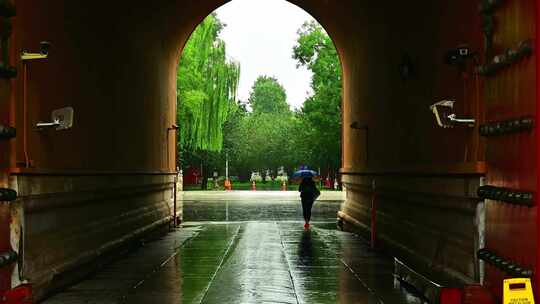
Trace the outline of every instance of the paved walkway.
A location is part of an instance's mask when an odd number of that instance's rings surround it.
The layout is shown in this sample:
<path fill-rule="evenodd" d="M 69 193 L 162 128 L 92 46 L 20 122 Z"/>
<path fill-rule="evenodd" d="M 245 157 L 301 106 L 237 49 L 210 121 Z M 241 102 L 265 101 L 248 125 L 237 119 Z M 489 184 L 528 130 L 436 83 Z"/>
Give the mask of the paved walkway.
<path fill-rule="evenodd" d="M 280 214 L 280 210 L 288 210 L 282 221 L 257 219 L 262 213 L 255 212 L 255 220 L 248 218 L 249 212 L 243 212 L 240 221 L 216 221 L 212 219 L 215 213 L 195 212 L 199 206 L 208 208 L 218 202 L 186 201 L 185 210 L 192 209 L 197 221 L 187 222 L 180 228 L 132 253 L 127 257 L 107 267 L 94 276 L 47 300 L 45 304 L 96 303 L 255 303 L 357 303 L 363 304 L 382 303 L 420 303 L 420 301 L 400 289 L 394 282 L 392 260 L 372 252 L 364 241 L 352 234 L 335 230 L 335 211 L 339 206 L 339 202 L 333 202 L 333 207 L 319 203 L 312 228 L 308 231 L 303 231 L 302 224 L 291 210 L 299 207 L 298 202 L 275 202 L 264 207 L 266 214 Z M 249 204 L 230 201 L 232 205 L 244 206 L 243 210 L 256 210 L 263 202 L 254 200 Z"/>
<path fill-rule="evenodd" d="M 302 210 L 298 191 L 233 191 L 229 192 L 207 191 L 195 191 L 193 192 L 186 192 L 182 195 L 183 203 L 183 217 L 185 221 L 283 221 L 287 220 L 294 221 L 298 221 L 302 220 Z M 313 207 L 313 220 L 335 223 L 340 206 L 344 198 L 344 192 L 329 192 L 323 191 Z"/>

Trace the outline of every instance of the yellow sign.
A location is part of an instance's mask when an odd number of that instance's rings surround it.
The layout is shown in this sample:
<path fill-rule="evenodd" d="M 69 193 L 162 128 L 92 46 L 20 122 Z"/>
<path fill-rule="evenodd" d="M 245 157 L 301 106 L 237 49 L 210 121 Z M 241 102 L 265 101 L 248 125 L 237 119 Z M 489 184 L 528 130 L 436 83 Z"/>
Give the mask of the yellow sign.
<path fill-rule="evenodd" d="M 530 279 L 526 278 L 515 278 L 513 279 L 508 279 L 504 280 L 503 287 L 503 304 L 534 304 L 534 298 Z"/>

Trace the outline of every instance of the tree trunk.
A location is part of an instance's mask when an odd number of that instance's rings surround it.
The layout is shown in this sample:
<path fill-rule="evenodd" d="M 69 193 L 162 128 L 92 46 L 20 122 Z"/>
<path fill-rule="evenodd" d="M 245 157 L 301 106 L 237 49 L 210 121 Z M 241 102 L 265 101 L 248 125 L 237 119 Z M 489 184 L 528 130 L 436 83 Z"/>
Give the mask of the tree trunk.
<path fill-rule="evenodd" d="M 208 179 L 210 176 L 209 168 L 208 163 L 208 152 L 206 151 L 204 151 L 202 157 L 202 175 L 201 190 L 208 190 Z"/>

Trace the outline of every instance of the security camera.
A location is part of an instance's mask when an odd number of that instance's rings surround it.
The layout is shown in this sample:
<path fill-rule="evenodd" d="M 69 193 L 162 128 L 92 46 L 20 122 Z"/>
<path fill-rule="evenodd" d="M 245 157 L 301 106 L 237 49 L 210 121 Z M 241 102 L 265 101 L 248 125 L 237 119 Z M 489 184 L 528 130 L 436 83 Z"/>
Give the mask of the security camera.
<path fill-rule="evenodd" d="M 51 43 L 47 41 L 44 41 L 40 42 L 40 53 L 44 55 L 48 55 L 51 44 Z"/>
<path fill-rule="evenodd" d="M 447 50 L 444 57 L 444 62 L 449 65 L 459 66 L 463 66 L 469 58 L 474 58 L 475 54 L 471 52 L 470 48 L 466 45 L 462 45 L 455 48 Z"/>
<path fill-rule="evenodd" d="M 455 101 L 449 100 L 444 100 L 434 104 L 430 106 L 430 109 L 433 113 L 435 117 L 437 123 L 440 127 L 445 128 L 451 128 L 458 125 L 464 125 L 470 127 L 474 127 L 475 123 L 475 119 L 465 118 L 457 118 L 453 108 Z"/>

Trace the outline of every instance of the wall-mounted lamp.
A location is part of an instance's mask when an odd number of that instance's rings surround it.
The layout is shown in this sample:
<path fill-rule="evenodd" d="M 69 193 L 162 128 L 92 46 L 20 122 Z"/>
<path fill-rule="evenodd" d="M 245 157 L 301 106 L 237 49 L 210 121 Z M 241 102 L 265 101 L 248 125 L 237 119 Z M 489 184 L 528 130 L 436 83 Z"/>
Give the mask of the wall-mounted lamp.
<path fill-rule="evenodd" d="M 21 56 L 21 60 L 25 61 L 29 60 L 46 59 L 48 56 L 51 43 L 46 41 L 42 41 L 41 43 L 40 41 L 40 52 L 38 53 L 32 53 L 25 51 L 22 52 Z"/>
<path fill-rule="evenodd" d="M 440 127 L 447 128 L 451 128 L 455 126 L 460 126 L 475 127 L 475 119 L 467 118 L 458 118 L 454 111 L 453 104 L 454 106 L 455 101 L 448 100 L 444 100 L 434 104 L 430 106 L 430 109 L 433 113 L 435 117 L 437 123 Z"/>
<path fill-rule="evenodd" d="M 411 79 L 415 77 L 417 72 L 415 67 L 413 63 L 412 57 L 407 53 L 402 54 L 402 58 L 401 62 L 399 66 L 399 73 L 402 80 L 407 80 Z"/>
<path fill-rule="evenodd" d="M 171 131 L 175 131 L 180 129 L 180 127 L 178 125 L 174 124 L 166 130 Z"/>
<path fill-rule="evenodd" d="M 365 160 L 367 165 L 369 161 L 369 146 L 368 148 L 369 142 L 369 128 L 368 124 L 363 124 L 357 121 L 354 122 L 350 124 L 350 128 L 356 130 L 361 130 L 365 131 L 365 155 L 366 159 Z"/>
<path fill-rule="evenodd" d="M 368 130 L 368 125 L 364 124 L 360 124 L 358 121 L 354 121 L 356 122 L 351 123 L 350 127 L 353 129 L 364 130 Z"/>

